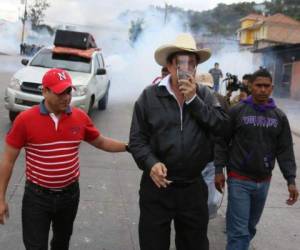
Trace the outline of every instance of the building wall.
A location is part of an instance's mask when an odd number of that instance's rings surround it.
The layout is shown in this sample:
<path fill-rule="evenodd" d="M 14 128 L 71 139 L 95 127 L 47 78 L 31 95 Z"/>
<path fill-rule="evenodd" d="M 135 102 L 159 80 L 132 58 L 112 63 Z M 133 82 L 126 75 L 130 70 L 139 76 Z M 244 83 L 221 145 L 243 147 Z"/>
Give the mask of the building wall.
<path fill-rule="evenodd" d="M 300 26 L 286 25 L 265 25 L 266 29 L 267 29 L 266 33 L 266 37 L 265 39 L 272 41 L 280 42 L 285 43 L 299 43 L 300 39 Z"/>
<path fill-rule="evenodd" d="M 268 27 L 267 27 L 263 25 L 264 26 L 262 26 L 259 28 L 255 30 L 254 31 L 254 41 L 259 40 L 264 40 L 266 39 L 266 35 L 267 33 Z"/>
<path fill-rule="evenodd" d="M 293 99 L 300 100 L 300 61 L 297 61 L 293 63 L 292 75 L 291 92 L 291 96 Z"/>
<path fill-rule="evenodd" d="M 241 22 L 241 29 L 246 29 L 240 31 L 240 35 L 239 37 L 241 46 L 242 45 L 253 45 L 254 43 L 254 32 L 255 31 L 251 30 L 245 28 L 247 28 L 251 27 L 256 21 L 256 20 L 245 20 Z"/>
<path fill-rule="evenodd" d="M 254 43 L 254 32 L 251 30 L 244 30 L 240 32 L 240 44 L 243 45 L 253 45 Z"/>
<path fill-rule="evenodd" d="M 300 100 L 300 45 L 299 48 L 287 49 L 283 51 L 274 51 L 273 53 L 267 52 L 262 54 L 263 59 L 263 63 L 266 68 L 271 71 L 273 77 L 274 89 L 274 95 L 276 96 L 289 98 L 290 97 L 296 100 Z M 290 80 L 288 84 L 284 75 L 284 71 L 285 65 L 292 65 L 292 70 Z"/>
<path fill-rule="evenodd" d="M 244 29 L 252 26 L 256 21 L 257 20 L 250 20 L 248 19 L 241 22 L 241 28 Z"/>

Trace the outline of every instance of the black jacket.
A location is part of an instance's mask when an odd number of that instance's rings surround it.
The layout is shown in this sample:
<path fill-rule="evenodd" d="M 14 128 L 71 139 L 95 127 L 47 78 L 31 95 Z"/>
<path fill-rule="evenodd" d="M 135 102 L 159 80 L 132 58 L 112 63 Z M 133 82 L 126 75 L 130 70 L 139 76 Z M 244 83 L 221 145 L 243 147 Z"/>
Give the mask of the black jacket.
<path fill-rule="evenodd" d="M 278 161 L 280 169 L 288 183 L 291 184 L 295 182 L 296 171 L 296 167 L 294 154 L 292 137 L 288 120 L 285 114 L 275 106 L 275 104 L 271 98 L 267 106 L 259 106 L 254 104 L 251 95 L 246 101 L 242 102 L 231 108 L 229 112 L 230 120 L 230 125 L 229 132 L 225 133 L 223 138 L 218 138 L 215 149 L 215 157 L 216 173 L 220 173 L 225 165 L 228 171 L 233 171 L 239 174 L 258 180 L 270 177 L 275 164 L 275 158 Z"/>
<path fill-rule="evenodd" d="M 158 162 L 164 163 L 168 170 L 168 179 L 189 179 L 199 177 L 202 170 L 212 157 L 212 146 L 211 133 L 222 134 L 223 124 L 230 119 L 221 108 L 217 100 L 210 90 L 206 87 L 199 87 L 196 98 L 191 103 L 183 105 L 182 114 L 182 118 L 179 106 L 176 100 L 168 91 L 165 86 L 157 85 L 153 85 L 146 88 L 135 103 L 133 117 L 131 125 L 129 148 L 139 168 L 149 172 L 154 164 Z"/>

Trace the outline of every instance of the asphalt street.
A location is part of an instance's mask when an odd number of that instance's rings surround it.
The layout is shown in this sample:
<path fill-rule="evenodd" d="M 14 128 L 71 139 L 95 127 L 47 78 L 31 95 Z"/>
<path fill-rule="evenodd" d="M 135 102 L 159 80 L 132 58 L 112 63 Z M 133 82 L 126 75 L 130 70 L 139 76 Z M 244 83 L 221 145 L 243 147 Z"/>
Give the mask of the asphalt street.
<path fill-rule="evenodd" d="M 139 180 L 141 172 L 136 166 L 130 155 L 126 153 L 111 154 L 97 150 L 83 142 L 80 150 L 81 164 L 81 175 L 80 179 L 81 193 L 81 200 L 78 213 L 74 227 L 74 232 L 70 245 L 70 249 L 105 250 L 139 250 L 137 229 L 139 216 L 138 201 Z M 277 167 L 274 174 L 268 199 L 263 216 L 259 225 L 257 235 L 253 243 L 255 250 L 299 250 L 300 242 L 300 202 L 290 208 L 284 203 L 288 196 L 286 184 Z M 91 115 L 94 122 L 104 135 L 127 141 L 128 137 L 133 105 L 136 95 L 126 96 L 121 94 L 126 92 L 125 87 L 117 82 L 112 82 L 112 86 L 108 109 L 100 113 L 95 107 Z M 7 192 L 10 209 L 10 217 L 5 226 L 0 226 L 0 250 L 17 250 L 24 249 L 22 242 L 21 217 L 21 203 L 24 186 L 24 151 L 15 165 L 14 172 Z M 19 58 L 1 56 L 0 60 L 4 66 L 0 72 L 0 140 L 1 152 L 5 135 L 10 128 L 10 124 L 7 111 L 4 107 L 4 91 L 13 72 L 16 68 L 20 67 Z M 225 245 L 224 218 L 226 207 L 226 197 L 225 197 L 217 218 L 210 221 L 209 232 L 211 250 L 223 250 Z M 300 137 L 294 136 L 295 150 L 298 166 L 300 162 Z M 297 177 L 298 187 L 300 178 Z"/>

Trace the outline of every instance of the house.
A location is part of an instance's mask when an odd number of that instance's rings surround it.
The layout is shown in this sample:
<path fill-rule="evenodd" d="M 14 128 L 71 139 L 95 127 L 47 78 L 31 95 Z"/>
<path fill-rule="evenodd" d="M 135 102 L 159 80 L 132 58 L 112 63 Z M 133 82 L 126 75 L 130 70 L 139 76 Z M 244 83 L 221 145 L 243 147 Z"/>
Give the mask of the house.
<path fill-rule="evenodd" d="M 261 54 L 261 65 L 263 65 L 272 73 L 274 86 L 274 94 L 275 96 L 291 98 L 296 100 L 300 100 L 300 43 L 295 44 L 287 44 L 277 45 L 265 48 L 255 50 L 252 52 Z"/>
<path fill-rule="evenodd" d="M 238 31 L 239 40 L 241 46 L 245 45 L 254 47 L 254 49 L 259 49 L 264 48 L 275 45 L 284 44 L 295 44 L 300 42 L 300 22 L 280 13 L 267 17 L 262 15 L 256 14 L 251 14 L 240 20 L 241 24 L 241 27 Z"/>
<path fill-rule="evenodd" d="M 260 33 L 260 26 L 257 24 L 259 24 L 264 20 L 267 18 L 262 15 L 256 14 L 251 14 L 245 17 L 240 20 L 241 26 L 241 27 L 238 31 L 238 38 L 240 42 L 240 45 L 253 46 L 255 42 L 255 37 L 257 37 L 257 34 Z"/>
<path fill-rule="evenodd" d="M 238 30 L 240 46 L 249 48 L 254 54 L 253 62 L 258 66 L 264 66 L 272 73 L 274 85 L 274 95 L 282 97 L 290 97 L 294 99 L 300 100 L 300 22 L 280 13 L 268 17 L 256 14 L 251 14 L 240 20 L 241 24 L 241 28 Z"/>

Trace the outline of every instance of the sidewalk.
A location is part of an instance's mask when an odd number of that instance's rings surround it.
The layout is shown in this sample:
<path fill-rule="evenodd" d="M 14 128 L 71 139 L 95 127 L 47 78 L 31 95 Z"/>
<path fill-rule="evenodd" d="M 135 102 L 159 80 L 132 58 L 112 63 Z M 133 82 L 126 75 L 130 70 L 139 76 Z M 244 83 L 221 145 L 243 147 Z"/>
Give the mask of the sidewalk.
<path fill-rule="evenodd" d="M 291 129 L 294 135 L 299 136 L 300 138 L 300 114 L 299 116 L 300 108 L 300 101 L 298 101 L 286 98 L 275 98 L 275 101 L 278 107 L 284 111 L 286 113 L 290 123 Z"/>

